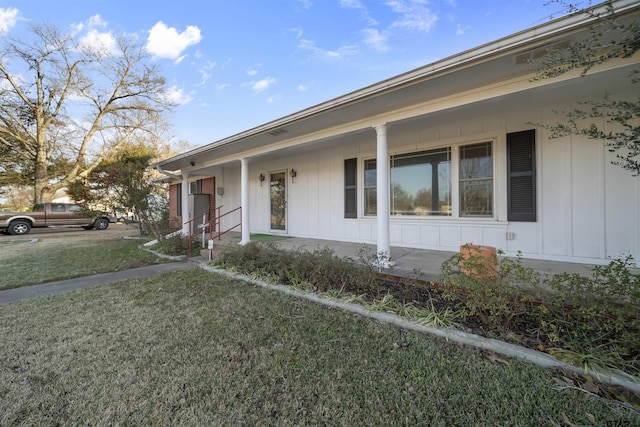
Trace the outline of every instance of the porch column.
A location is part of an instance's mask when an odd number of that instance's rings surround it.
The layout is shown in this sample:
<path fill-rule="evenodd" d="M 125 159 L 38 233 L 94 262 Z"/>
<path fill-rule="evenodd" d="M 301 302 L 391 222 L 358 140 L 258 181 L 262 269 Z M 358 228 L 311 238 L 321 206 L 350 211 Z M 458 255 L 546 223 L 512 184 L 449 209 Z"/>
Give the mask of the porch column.
<path fill-rule="evenodd" d="M 389 191 L 389 166 L 387 136 L 387 123 L 375 126 L 377 137 L 376 175 L 377 177 L 376 186 L 377 202 L 377 251 L 379 267 L 388 267 L 390 258 L 390 241 L 389 220 L 390 216 L 389 207 L 390 202 Z"/>
<path fill-rule="evenodd" d="M 192 219 L 192 214 L 189 210 L 189 174 L 184 172 L 182 173 L 181 194 L 181 204 L 182 226 L 182 235 L 189 235 L 190 231 L 190 224 L 187 224 L 188 221 Z"/>
<path fill-rule="evenodd" d="M 241 239 L 240 244 L 243 245 L 250 243 L 249 198 L 249 175 L 248 166 L 249 160 L 246 158 L 241 158 L 241 218 L 242 222 L 241 229 Z"/>

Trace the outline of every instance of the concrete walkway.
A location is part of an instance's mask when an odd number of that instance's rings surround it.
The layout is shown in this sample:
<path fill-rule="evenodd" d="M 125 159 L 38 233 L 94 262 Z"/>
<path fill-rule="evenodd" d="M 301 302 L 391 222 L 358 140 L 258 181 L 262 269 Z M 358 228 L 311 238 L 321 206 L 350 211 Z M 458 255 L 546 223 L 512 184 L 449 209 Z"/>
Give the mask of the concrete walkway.
<path fill-rule="evenodd" d="M 89 276 L 35 285 L 0 291 L 0 305 L 33 298 L 58 294 L 68 291 L 97 285 L 114 283 L 126 280 L 150 277 L 162 273 L 190 269 L 198 266 L 203 259 L 201 258 L 196 258 L 185 262 L 173 262 L 158 264 L 110 273 L 105 273 Z"/>

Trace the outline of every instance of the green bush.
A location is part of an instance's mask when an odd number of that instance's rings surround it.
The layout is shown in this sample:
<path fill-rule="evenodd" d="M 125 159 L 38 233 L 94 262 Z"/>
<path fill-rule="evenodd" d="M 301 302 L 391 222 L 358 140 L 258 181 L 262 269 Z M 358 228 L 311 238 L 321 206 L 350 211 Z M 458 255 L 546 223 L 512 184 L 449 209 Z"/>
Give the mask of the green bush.
<path fill-rule="evenodd" d="M 547 319 L 544 329 L 547 334 L 553 334 L 559 346 L 576 354 L 601 354 L 600 359 L 621 363 L 625 362 L 636 373 L 640 372 L 640 316 L 638 309 L 640 302 L 640 275 L 631 273 L 630 269 L 633 265 L 633 258 L 629 256 L 625 258 L 613 260 L 606 266 L 595 266 L 590 276 L 564 273 L 550 276 L 544 282 L 552 291 L 552 297 L 544 308 Z"/>
<path fill-rule="evenodd" d="M 251 242 L 245 245 L 236 245 L 225 247 L 216 258 L 215 263 L 222 267 L 233 269 L 246 274 L 258 275 L 282 284 L 308 288 L 314 291 L 323 292 L 336 289 L 355 294 L 365 293 L 370 294 L 376 294 L 378 277 L 372 267 L 364 266 L 351 259 L 338 257 L 333 251 L 326 247 L 310 250 L 299 248 L 293 251 L 282 250 L 273 242 Z"/>
<path fill-rule="evenodd" d="M 486 258 L 475 252 L 463 260 L 461 254 L 455 254 L 441 265 L 441 282 L 444 296 L 457 304 L 460 314 L 465 317 L 476 316 L 486 325 L 501 330 L 509 327 L 512 322 L 516 322 L 531 311 L 532 304 L 536 298 L 541 278 L 539 274 L 531 269 L 522 266 L 520 253 L 516 259 L 510 259 L 495 255 L 489 264 Z M 497 255 L 503 255 L 499 250 Z"/>
<path fill-rule="evenodd" d="M 443 294 L 457 305 L 459 315 L 467 318 L 475 317 L 487 326 L 506 335 L 516 332 L 524 327 L 539 339 L 539 347 L 561 358 L 584 367 L 618 369 L 633 375 L 640 375 L 640 316 L 638 309 L 640 302 L 640 276 L 631 273 L 632 258 L 612 260 L 607 266 L 596 266 L 590 276 L 565 273 L 544 276 L 530 268 L 522 266 L 520 253 L 516 259 L 500 257 L 494 258 L 495 274 L 487 274 L 486 260 L 475 254 L 464 260 L 457 253 L 441 265 Z M 477 273 L 467 275 L 460 266 L 464 262 L 464 270 Z"/>
<path fill-rule="evenodd" d="M 189 249 L 189 237 L 178 234 L 173 236 L 159 239 L 157 244 L 153 248 L 160 253 L 172 256 L 188 255 Z M 198 247 L 195 243 L 193 247 Z"/>

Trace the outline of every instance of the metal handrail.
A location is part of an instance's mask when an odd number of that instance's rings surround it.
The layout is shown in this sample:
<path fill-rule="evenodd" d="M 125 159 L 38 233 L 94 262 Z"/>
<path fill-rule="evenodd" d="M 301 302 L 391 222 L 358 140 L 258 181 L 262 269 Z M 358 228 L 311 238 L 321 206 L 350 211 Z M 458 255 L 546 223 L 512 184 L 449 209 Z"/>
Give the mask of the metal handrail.
<path fill-rule="evenodd" d="M 217 240 L 221 240 L 221 235 L 225 234 L 242 225 L 242 217 L 240 214 L 240 222 L 237 224 L 232 226 L 228 229 L 224 231 L 222 231 L 220 226 L 222 217 L 229 215 L 237 211 L 241 211 L 242 207 L 238 207 L 238 208 L 232 210 L 221 215 L 217 215 L 216 221 L 214 225 L 217 225 L 218 234 L 215 236 Z M 215 239 L 213 235 L 211 235 L 211 239 Z"/>
<path fill-rule="evenodd" d="M 202 214 L 187 221 L 183 224 L 188 225 L 189 235 L 189 257 L 192 257 L 193 251 L 193 239 L 194 233 L 192 232 L 194 221 L 202 219 L 201 229 L 202 227 L 203 248 L 204 246 L 204 239 L 208 229 L 210 234 L 210 239 L 215 240 L 213 239 L 221 240 L 221 236 L 242 225 L 242 217 L 240 214 L 240 222 L 237 224 L 224 231 L 221 230 L 221 222 L 222 218 L 237 211 L 241 211 L 242 207 L 239 207 L 223 214 L 220 213 L 223 206 L 220 206 L 215 208 L 215 213 L 211 219 L 207 222 L 207 213 Z M 217 230 L 218 234 L 214 236 L 213 232 Z"/>

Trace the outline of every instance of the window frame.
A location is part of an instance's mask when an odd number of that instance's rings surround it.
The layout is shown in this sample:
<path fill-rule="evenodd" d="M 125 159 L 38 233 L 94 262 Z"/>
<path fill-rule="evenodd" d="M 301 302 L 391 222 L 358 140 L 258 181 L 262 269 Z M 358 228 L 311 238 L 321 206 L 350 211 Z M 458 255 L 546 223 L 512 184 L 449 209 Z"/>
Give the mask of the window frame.
<path fill-rule="evenodd" d="M 495 220 L 499 215 L 500 208 L 499 199 L 504 196 L 499 190 L 504 190 L 497 178 L 500 172 L 506 169 L 499 168 L 499 163 L 508 159 L 500 148 L 505 149 L 504 144 L 499 144 L 500 137 L 496 134 L 480 136 L 463 140 L 462 139 L 442 145 L 414 147 L 410 150 L 388 153 L 389 173 L 389 211 L 392 211 L 391 199 L 392 195 L 392 156 L 407 156 L 441 150 L 449 150 L 450 168 L 450 193 L 451 205 L 446 212 L 434 212 L 428 215 L 389 215 L 390 220 L 394 218 L 405 220 L 447 220 L 480 221 Z M 490 213 L 484 214 L 464 215 L 462 207 L 463 183 L 472 181 L 490 181 L 490 197 Z M 461 179 L 462 170 L 461 161 L 463 148 L 474 145 L 485 145 L 489 147 L 491 165 L 487 169 L 491 175 L 486 177 Z M 359 157 L 357 166 L 362 168 L 358 173 L 357 194 L 359 207 L 358 214 L 363 218 L 375 218 L 377 214 L 376 205 L 367 213 L 367 191 L 377 190 L 377 182 L 367 186 L 367 167 L 373 163 L 377 174 L 377 159 L 374 155 L 367 157 Z M 506 139 L 507 134 L 501 134 Z"/>
<path fill-rule="evenodd" d="M 494 218 L 496 213 L 496 204 L 495 161 L 495 141 L 492 139 L 478 142 L 459 144 L 457 149 L 458 155 L 457 161 L 458 165 L 457 186 L 458 184 L 458 218 Z M 491 199 L 489 204 L 491 211 L 486 214 L 463 214 L 464 205 L 463 200 L 465 193 L 463 187 L 465 183 L 484 183 L 489 181 L 491 190 L 490 195 Z M 488 146 L 490 151 L 491 166 L 486 169 L 492 172 L 490 176 L 480 175 L 476 177 L 466 178 L 462 178 L 463 170 L 462 165 L 463 157 L 462 153 L 464 149 L 468 149 L 474 146 L 481 146 L 483 145 Z"/>
<path fill-rule="evenodd" d="M 374 203 L 372 211 L 368 211 L 369 205 L 368 203 L 367 190 L 374 189 L 374 194 L 377 194 L 377 180 L 374 180 L 374 184 L 367 184 L 367 164 L 373 163 L 375 166 L 375 173 L 377 177 L 377 160 L 374 156 L 373 158 L 368 158 L 362 159 L 363 166 L 362 170 L 363 178 L 362 184 L 363 212 L 363 216 L 368 217 L 373 217 L 377 216 L 377 205 L 378 204 Z"/>

